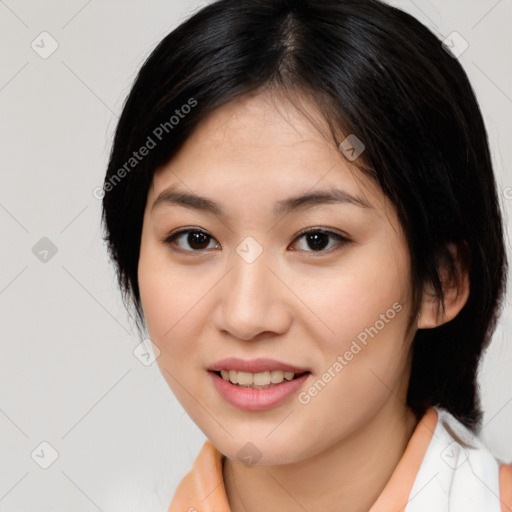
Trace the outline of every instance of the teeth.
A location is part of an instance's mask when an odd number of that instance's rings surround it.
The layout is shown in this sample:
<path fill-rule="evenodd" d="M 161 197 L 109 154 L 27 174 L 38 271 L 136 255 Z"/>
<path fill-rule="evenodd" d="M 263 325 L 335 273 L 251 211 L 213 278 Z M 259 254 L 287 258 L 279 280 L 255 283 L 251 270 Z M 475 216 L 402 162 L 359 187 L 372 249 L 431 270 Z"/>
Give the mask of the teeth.
<path fill-rule="evenodd" d="M 261 372 L 253 374 L 253 384 L 258 385 L 267 385 L 271 383 L 271 375 L 270 371 L 264 371 L 266 372 Z"/>
<path fill-rule="evenodd" d="M 253 383 L 253 378 L 254 374 L 246 372 L 237 372 L 237 381 L 236 381 L 239 385 L 244 386 L 252 385 Z M 230 373 L 230 378 L 231 376 L 231 371 Z"/>
<path fill-rule="evenodd" d="M 223 379 L 244 387 L 270 387 L 271 384 L 277 384 L 286 380 L 291 381 L 294 377 L 294 372 L 285 372 L 277 370 L 254 373 L 231 370 L 221 370 L 221 375 Z"/>

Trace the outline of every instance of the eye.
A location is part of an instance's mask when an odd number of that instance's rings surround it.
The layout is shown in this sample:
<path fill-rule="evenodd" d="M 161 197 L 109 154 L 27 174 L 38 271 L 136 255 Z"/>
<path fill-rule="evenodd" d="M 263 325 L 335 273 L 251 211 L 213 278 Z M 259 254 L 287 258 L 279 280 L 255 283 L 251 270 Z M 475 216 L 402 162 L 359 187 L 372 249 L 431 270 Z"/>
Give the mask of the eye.
<path fill-rule="evenodd" d="M 211 241 L 216 240 L 205 231 L 196 228 L 194 229 L 187 229 L 181 230 L 168 236 L 164 239 L 164 243 L 176 246 L 180 249 L 186 252 L 200 252 L 217 247 L 219 244 L 213 247 L 208 247 Z M 334 232 L 328 230 L 317 228 L 310 228 L 300 232 L 293 242 L 304 238 L 305 242 L 313 250 L 299 249 L 308 252 L 329 252 L 333 245 L 326 250 L 325 248 L 329 246 L 329 238 L 336 240 L 334 245 L 342 246 L 352 241 L 346 237 Z M 184 244 L 188 244 L 190 249 L 184 248 Z"/>
<path fill-rule="evenodd" d="M 209 241 L 214 240 L 212 236 L 199 229 L 186 229 L 172 234 L 165 238 L 164 242 L 171 245 L 177 245 L 178 247 L 186 252 L 199 252 L 208 249 Z M 193 249 L 183 249 L 183 246 L 179 243 L 180 241 L 189 245 Z M 183 237 L 187 234 L 186 238 Z"/>
<path fill-rule="evenodd" d="M 329 237 L 335 240 L 334 246 L 342 246 L 352 241 L 346 237 L 334 232 L 328 230 L 317 228 L 310 229 L 301 231 L 295 240 L 305 239 L 307 246 L 311 247 L 312 251 L 305 250 L 308 252 L 328 252 L 332 248 L 332 244 L 329 249 L 325 250 L 325 246 L 329 246 Z"/>

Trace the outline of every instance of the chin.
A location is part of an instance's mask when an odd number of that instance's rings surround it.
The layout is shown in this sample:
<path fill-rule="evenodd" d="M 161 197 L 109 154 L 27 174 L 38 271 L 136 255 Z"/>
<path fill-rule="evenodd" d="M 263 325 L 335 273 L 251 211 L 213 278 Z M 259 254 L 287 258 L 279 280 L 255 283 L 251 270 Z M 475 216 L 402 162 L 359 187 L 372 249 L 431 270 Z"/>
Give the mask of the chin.
<path fill-rule="evenodd" d="M 291 464 L 299 461 L 303 459 L 297 451 L 298 447 L 295 443 L 290 443 L 290 438 L 269 440 L 257 435 L 253 436 L 247 435 L 244 440 L 235 437 L 226 439 L 226 435 L 222 440 L 218 440 L 214 437 L 208 437 L 216 448 L 224 455 L 232 461 L 245 464 L 248 466 L 273 466 Z"/>

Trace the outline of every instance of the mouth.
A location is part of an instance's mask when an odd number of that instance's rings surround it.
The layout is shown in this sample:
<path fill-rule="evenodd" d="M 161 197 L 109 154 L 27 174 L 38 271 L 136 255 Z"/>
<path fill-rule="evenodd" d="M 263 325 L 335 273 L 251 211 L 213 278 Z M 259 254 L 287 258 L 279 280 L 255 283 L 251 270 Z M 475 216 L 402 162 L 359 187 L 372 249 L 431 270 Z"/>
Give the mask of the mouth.
<path fill-rule="evenodd" d="M 294 380 L 300 378 L 305 375 L 311 373 L 308 371 L 300 371 L 296 372 L 277 370 L 268 370 L 256 373 L 243 371 L 222 369 L 218 371 L 211 371 L 231 384 L 238 387 L 254 389 L 266 389 L 277 386 L 285 382 Z"/>
<path fill-rule="evenodd" d="M 268 410 L 290 402 L 291 397 L 297 394 L 306 384 L 312 372 L 305 370 L 300 370 L 296 367 L 296 372 L 290 371 L 288 366 L 287 371 L 279 370 L 267 370 L 254 372 L 235 370 L 226 368 L 220 369 L 209 369 L 208 372 L 211 377 L 213 386 L 225 402 L 238 409 L 254 412 Z"/>
<path fill-rule="evenodd" d="M 266 389 L 278 386 L 283 384 L 303 377 L 307 374 L 311 373 L 309 369 L 269 358 L 259 358 L 248 360 L 235 357 L 229 357 L 213 363 L 208 369 L 212 373 L 214 373 L 224 381 L 236 387 L 256 389 Z"/>

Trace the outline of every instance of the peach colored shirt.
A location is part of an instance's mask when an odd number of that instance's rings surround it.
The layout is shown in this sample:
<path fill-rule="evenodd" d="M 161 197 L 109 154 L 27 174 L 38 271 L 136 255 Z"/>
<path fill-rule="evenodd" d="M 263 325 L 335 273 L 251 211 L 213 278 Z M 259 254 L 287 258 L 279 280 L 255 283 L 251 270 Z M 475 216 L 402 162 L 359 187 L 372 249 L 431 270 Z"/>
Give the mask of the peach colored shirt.
<path fill-rule="evenodd" d="M 512 465 L 503 464 L 494 459 L 483 445 L 477 440 L 478 448 L 466 451 L 458 436 L 452 437 L 453 432 L 470 436 L 469 432 L 447 412 L 436 408 L 430 408 L 416 427 L 399 462 L 384 489 L 369 512 L 428 512 L 468 512 L 473 510 L 481 512 L 512 512 Z M 230 512 L 223 479 L 223 456 L 208 439 L 204 444 L 192 468 L 178 486 L 167 512 Z M 439 421 L 440 416 L 452 422 L 446 430 L 444 421 Z"/>

